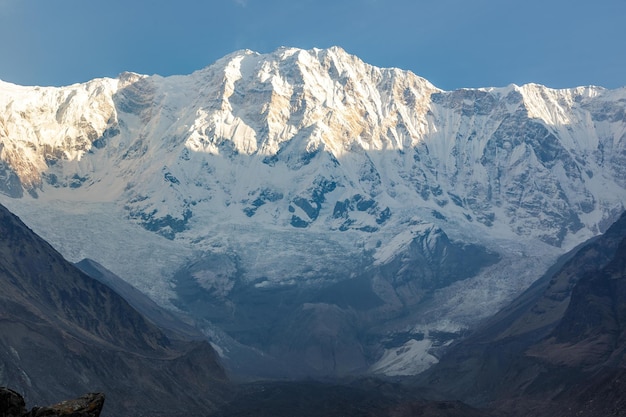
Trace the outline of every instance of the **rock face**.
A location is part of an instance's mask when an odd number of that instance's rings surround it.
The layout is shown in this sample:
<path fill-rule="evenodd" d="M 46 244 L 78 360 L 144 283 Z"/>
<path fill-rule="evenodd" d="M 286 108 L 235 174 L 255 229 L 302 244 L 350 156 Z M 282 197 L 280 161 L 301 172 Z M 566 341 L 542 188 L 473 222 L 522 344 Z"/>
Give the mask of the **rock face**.
<path fill-rule="evenodd" d="M 18 393 L 12 390 L 5 387 L 0 387 L 0 416 L 5 417 L 19 417 L 25 415 L 27 411 L 26 408 L 24 398 Z"/>
<path fill-rule="evenodd" d="M 455 397 L 476 404 L 490 404 L 517 415 L 526 415 L 531 407 L 535 415 L 557 416 L 576 415 L 592 416 L 619 415 L 626 413 L 626 403 L 622 396 L 626 371 L 626 265 L 626 213 L 607 232 L 570 254 L 551 272 L 467 339 L 451 349 L 436 366 L 423 377 L 425 383 Z"/>
<path fill-rule="evenodd" d="M 54 405 L 43 407 L 34 407 L 30 411 L 26 411 L 24 398 L 18 393 L 5 387 L 0 387 L 0 417 L 61 417 L 65 416 L 72 417 L 99 417 L 103 409 L 105 397 L 103 393 L 89 393 L 75 399 L 63 401 Z"/>
<path fill-rule="evenodd" d="M 74 265 L 92 278 L 106 285 L 122 296 L 134 308 L 148 319 L 173 336 L 173 338 L 199 340 L 204 339 L 204 335 L 193 323 L 189 318 L 175 312 L 162 308 L 146 295 L 130 285 L 130 284 L 114 274 L 95 261 L 88 259 L 82 260 Z"/>
<path fill-rule="evenodd" d="M 125 73 L 114 79 L 101 79 L 62 88 L 24 87 L 0 83 L 0 200 L 73 262 L 91 258 L 150 296 L 157 304 L 191 314 L 203 327 L 231 364 L 256 364 L 232 353 L 237 344 L 279 361 L 289 357 L 293 374 L 329 375 L 391 370 L 381 359 L 423 341 L 423 346 L 442 346 L 497 310 L 530 285 L 563 253 L 604 230 L 617 219 L 626 204 L 626 91 L 589 87 L 555 90 L 537 85 L 443 91 L 411 72 L 373 67 L 337 48 L 304 50 L 284 47 L 270 54 L 238 51 L 193 74 L 166 78 Z M 347 335 L 334 352 L 330 338 L 336 333 Z M 290 346 L 290 329 L 302 329 L 302 335 Z M 338 320 L 329 330 L 320 324 L 329 317 Z M 279 305 L 279 314 L 267 307 Z"/>
<path fill-rule="evenodd" d="M 106 392 L 111 401 L 109 412 L 122 416 L 134 415 L 140 411 L 154 415 L 170 415 L 178 412 L 202 415 L 213 409 L 227 391 L 227 379 L 214 351 L 206 342 L 187 342 L 170 338 L 133 309 L 130 305 L 108 287 L 90 278 L 78 270 L 4 208 L 0 207 L 0 359 L 0 384 L 11 386 L 23 393 L 29 402 L 48 404 L 83 392 L 95 390 Z"/>

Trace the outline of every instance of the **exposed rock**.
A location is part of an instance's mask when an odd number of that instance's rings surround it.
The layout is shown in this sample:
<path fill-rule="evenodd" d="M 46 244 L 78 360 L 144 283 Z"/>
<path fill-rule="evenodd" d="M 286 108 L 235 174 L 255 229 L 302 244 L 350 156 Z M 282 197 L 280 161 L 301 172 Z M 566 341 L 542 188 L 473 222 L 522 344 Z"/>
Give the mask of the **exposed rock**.
<path fill-rule="evenodd" d="M 5 387 L 0 387 L 0 417 L 17 417 L 22 416 L 26 413 L 25 402 L 23 397 L 18 393 L 12 390 Z"/>
<path fill-rule="evenodd" d="M 53 405 L 45 407 L 35 407 L 24 417 L 61 417 L 65 416 L 70 417 L 99 417 L 103 407 L 105 398 L 104 394 L 100 393 L 89 393 L 75 399 L 63 401 Z"/>
<path fill-rule="evenodd" d="M 75 399 L 63 401 L 56 404 L 44 407 L 34 407 L 29 411 L 26 410 L 24 398 L 17 392 L 5 387 L 0 387 L 0 417 L 99 417 L 104 405 L 105 396 L 101 393 L 89 393 Z"/>
<path fill-rule="evenodd" d="M 625 415 L 626 405 L 622 398 L 626 371 L 626 329 L 623 325 L 626 317 L 626 215 L 623 215 L 606 233 L 582 246 L 516 300 L 468 338 L 450 349 L 437 365 L 422 377 L 429 387 L 474 405 L 484 406 L 488 404 L 513 416 L 525 416 L 532 408 L 534 416 L 590 416 Z"/>

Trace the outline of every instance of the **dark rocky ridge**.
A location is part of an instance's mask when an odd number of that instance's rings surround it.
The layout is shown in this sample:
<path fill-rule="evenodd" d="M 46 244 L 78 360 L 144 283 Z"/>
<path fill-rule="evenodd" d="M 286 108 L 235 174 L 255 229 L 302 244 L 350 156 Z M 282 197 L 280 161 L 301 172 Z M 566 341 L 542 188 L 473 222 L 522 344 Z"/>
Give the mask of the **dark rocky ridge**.
<path fill-rule="evenodd" d="M 214 351 L 207 342 L 188 342 L 169 338 L 158 328 L 138 313 L 113 290 L 89 277 L 67 262 L 49 245 L 37 236 L 4 207 L 0 207 L 0 360 L 0 384 L 9 386 L 23 393 L 28 402 L 47 404 L 93 390 L 105 392 L 110 400 L 107 412 L 120 416 L 135 415 L 139 411 L 153 415 L 204 415 L 219 403 L 228 389 L 227 379 Z"/>
<path fill-rule="evenodd" d="M 625 386 L 626 366 L 626 252 L 626 213 L 605 234 L 592 240 L 565 258 L 559 267 L 547 274 L 509 306 L 494 317 L 472 335 L 449 350 L 440 363 L 419 378 L 420 382 L 438 390 L 448 398 L 457 398 L 475 405 L 491 406 L 517 416 L 527 415 L 530 411 L 537 416 L 598 416 L 626 414 Z"/>
<path fill-rule="evenodd" d="M 197 328 L 189 317 L 162 308 L 146 295 L 95 261 L 90 259 L 84 259 L 74 265 L 92 278 L 106 285 L 122 296 L 131 306 L 162 329 L 167 335 L 175 338 L 184 339 L 200 340 L 205 338 L 201 331 Z"/>
<path fill-rule="evenodd" d="M 105 398 L 104 394 L 100 393 L 89 393 L 72 400 L 66 400 L 49 406 L 41 407 L 33 407 L 31 410 L 27 411 L 24 399 L 20 394 L 10 389 L 4 387 L 0 387 L 0 417 L 99 417 L 103 409 Z"/>

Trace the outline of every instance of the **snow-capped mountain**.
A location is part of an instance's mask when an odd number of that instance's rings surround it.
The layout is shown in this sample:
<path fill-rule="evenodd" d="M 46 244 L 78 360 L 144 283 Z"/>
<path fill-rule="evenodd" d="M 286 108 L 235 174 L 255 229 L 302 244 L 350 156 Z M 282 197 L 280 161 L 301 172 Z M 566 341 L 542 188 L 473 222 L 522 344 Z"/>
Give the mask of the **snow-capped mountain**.
<path fill-rule="evenodd" d="M 408 71 L 374 68 L 339 48 L 306 50 L 284 48 L 267 55 L 239 50 L 192 75 L 165 77 L 124 73 L 116 79 L 99 79 L 62 88 L 22 87 L 0 82 L 1 201 L 72 261 L 93 258 L 164 305 L 186 311 L 203 322 L 216 345 L 238 344 L 303 365 L 302 373 L 347 373 L 371 369 L 392 373 L 415 372 L 415 364 L 404 367 L 397 356 L 424 357 L 426 366 L 437 359 L 430 354 L 528 286 L 558 255 L 607 228 L 623 211 L 626 200 L 626 91 L 589 87 L 555 90 L 537 85 L 443 91 Z"/>

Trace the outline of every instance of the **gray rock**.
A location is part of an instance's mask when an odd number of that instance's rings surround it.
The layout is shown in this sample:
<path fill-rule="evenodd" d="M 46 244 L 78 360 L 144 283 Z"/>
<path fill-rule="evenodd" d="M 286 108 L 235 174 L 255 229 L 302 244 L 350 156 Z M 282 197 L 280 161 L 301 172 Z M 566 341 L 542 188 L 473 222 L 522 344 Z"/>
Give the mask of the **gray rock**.
<path fill-rule="evenodd" d="M 104 394 L 100 393 L 88 393 L 75 399 L 63 401 L 56 404 L 45 407 L 35 407 L 23 417 L 59 417 L 63 416 L 68 417 L 99 417 L 103 407 L 105 398 Z"/>
<path fill-rule="evenodd" d="M 22 396 L 18 393 L 12 390 L 5 387 L 0 387 L 0 417 L 17 417 L 26 414 L 25 402 Z"/>
<path fill-rule="evenodd" d="M 28 412 L 26 408 L 24 398 L 20 394 L 15 391 L 5 387 L 0 387 L 0 417 L 99 417 L 103 407 L 105 398 L 104 394 L 100 393 L 88 393 L 75 399 L 63 401 L 56 404 L 44 407 L 34 407 Z"/>

